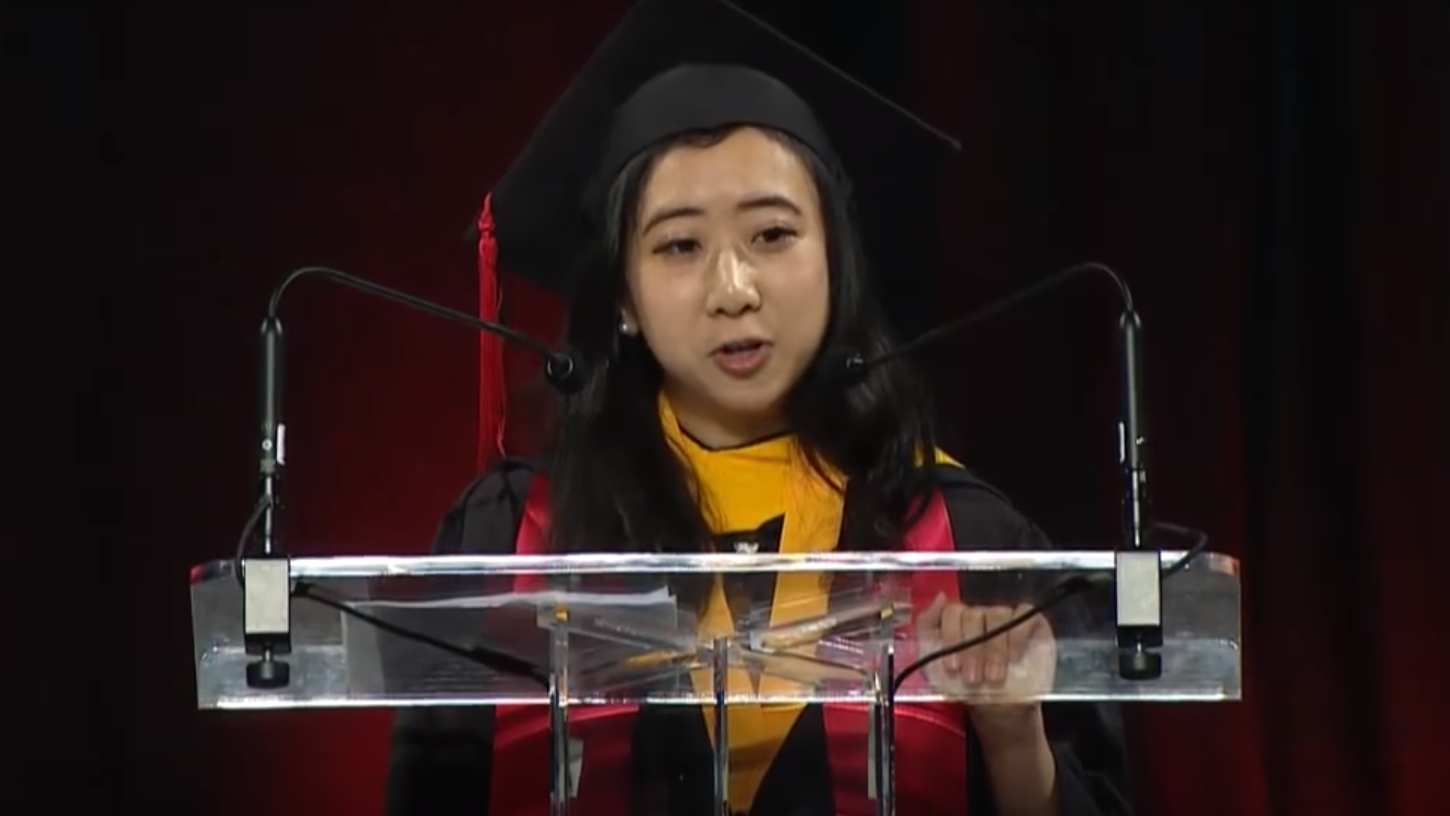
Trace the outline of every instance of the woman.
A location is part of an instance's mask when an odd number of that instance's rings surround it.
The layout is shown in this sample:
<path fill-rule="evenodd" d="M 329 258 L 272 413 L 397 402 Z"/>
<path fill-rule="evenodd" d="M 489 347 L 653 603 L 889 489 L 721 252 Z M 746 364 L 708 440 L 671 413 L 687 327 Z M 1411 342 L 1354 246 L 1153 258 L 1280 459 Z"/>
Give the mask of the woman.
<path fill-rule="evenodd" d="M 931 173 L 920 165 L 949 142 L 734 9 L 713 0 L 654 0 L 638 6 L 594 56 L 493 194 L 480 222 L 484 273 L 491 276 L 495 233 L 500 264 L 570 296 L 567 342 L 581 366 L 583 384 L 560 402 L 553 443 L 544 463 L 503 462 L 479 477 L 445 521 L 435 547 L 442 552 L 500 553 L 520 550 L 687 552 L 731 547 L 782 551 L 1051 546 L 1001 496 L 940 452 L 919 382 L 897 363 L 869 369 L 857 383 L 839 376 L 845 353 L 873 355 L 893 345 L 873 292 L 851 210 L 859 203 L 879 226 L 894 206 L 892 183 L 922 189 Z M 1121 726 L 1109 707 L 981 705 L 897 720 L 898 812 L 905 814 L 1128 814 Z M 546 813 L 548 733 L 540 711 L 415 710 L 399 714 L 388 793 L 390 815 Z M 843 777 L 842 753 L 865 759 L 863 719 L 821 706 L 742 706 L 730 710 L 730 803 L 732 812 L 762 816 L 819 816 L 872 813 L 862 780 Z M 583 747 L 574 813 L 703 814 L 711 812 L 713 720 L 696 708 L 663 706 L 570 728 Z M 729 631 L 751 606 L 773 608 L 776 620 L 825 602 L 817 582 L 782 578 L 768 586 L 701 585 L 690 599 L 717 631 Z M 922 601 L 916 624 L 929 636 L 951 643 L 986 630 L 1016 610 L 952 589 Z M 1052 624 L 1042 622 L 943 662 L 937 680 L 999 685 L 1030 643 L 1049 637 Z M 893 158 L 892 174 L 870 161 L 880 151 Z M 576 226 L 566 216 L 582 204 L 587 217 Z"/>

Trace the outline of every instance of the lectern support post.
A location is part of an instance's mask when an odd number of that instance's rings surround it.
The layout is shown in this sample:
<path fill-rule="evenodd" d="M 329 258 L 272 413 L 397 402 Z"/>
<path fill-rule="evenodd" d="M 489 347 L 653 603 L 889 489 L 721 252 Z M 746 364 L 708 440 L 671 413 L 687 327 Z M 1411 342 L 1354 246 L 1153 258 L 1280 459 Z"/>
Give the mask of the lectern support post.
<path fill-rule="evenodd" d="M 562 627 L 556 627 L 550 632 L 551 641 L 550 646 L 549 701 L 551 744 L 551 816 L 568 816 L 574 785 L 568 721 L 569 674 L 568 631 Z"/>
<path fill-rule="evenodd" d="M 714 702 L 715 706 L 714 721 L 716 734 L 714 751 L 715 767 L 714 775 L 716 812 L 717 816 L 731 816 L 729 797 L 729 748 L 727 696 L 729 681 L 729 658 L 728 639 L 715 637 L 712 644 L 712 667 Z"/>
<path fill-rule="evenodd" d="M 872 706 L 870 728 L 870 771 L 872 775 L 870 780 L 876 803 L 876 816 L 895 816 L 894 758 L 895 750 L 894 720 L 895 714 L 892 687 L 895 675 L 894 643 L 888 638 L 882 645 L 882 650 L 874 676 L 872 689 L 875 698 Z"/>

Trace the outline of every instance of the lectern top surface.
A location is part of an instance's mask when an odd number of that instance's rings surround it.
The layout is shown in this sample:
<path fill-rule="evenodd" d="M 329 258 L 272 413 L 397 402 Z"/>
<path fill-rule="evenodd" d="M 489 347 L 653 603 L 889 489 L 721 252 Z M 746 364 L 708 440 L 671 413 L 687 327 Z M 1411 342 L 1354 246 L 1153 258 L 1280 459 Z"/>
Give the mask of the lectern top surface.
<path fill-rule="evenodd" d="M 291 576 L 301 579 L 384 577 L 424 577 L 505 574 L 638 574 L 828 572 L 906 572 L 939 571 L 970 572 L 1035 571 L 1102 571 L 1114 568 L 1116 554 L 1110 550 L 1085 549 L 1041 551 L 894 552 L 887 553 L 845 552 L 787 554 L 575 554 L 571 555 L 411 556 L 383 555 L 291 558 Z M 1196 557 L 1186 569 L 1238 576 L 1239 560 L 1221 553 L 1205 552 Z M 217 560 L 196 566 L 191 573 L 192 583 L 202 583 L 233 574 L 233 561 Z M 1159 554 L 1165 568 L 1177 563 L 1187 551 L 1163 550 Z"/>

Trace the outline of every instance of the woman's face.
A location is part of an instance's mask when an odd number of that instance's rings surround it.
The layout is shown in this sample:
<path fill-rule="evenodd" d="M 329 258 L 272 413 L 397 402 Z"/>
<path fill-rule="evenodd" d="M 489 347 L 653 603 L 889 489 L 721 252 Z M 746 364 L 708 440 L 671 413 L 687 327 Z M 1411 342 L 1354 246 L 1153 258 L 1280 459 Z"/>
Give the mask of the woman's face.
<path fill-rule="evenodd" d="M 815 356 L 825 332 L 829 310 L 827 242 L 818 193 L 806 164 L 788 146 L 755 129 L 743 128 L 710 146 L 678 146 L 662 156 L 646 179 L 639 197 L 634 229 L 625 242 L 627 297 L 622 309 L 624 331 L 641 334 L 665 372 L 665 389 L 685 430 L 709 446 L 738 445 L 783 429 L 785 398 Z"/>

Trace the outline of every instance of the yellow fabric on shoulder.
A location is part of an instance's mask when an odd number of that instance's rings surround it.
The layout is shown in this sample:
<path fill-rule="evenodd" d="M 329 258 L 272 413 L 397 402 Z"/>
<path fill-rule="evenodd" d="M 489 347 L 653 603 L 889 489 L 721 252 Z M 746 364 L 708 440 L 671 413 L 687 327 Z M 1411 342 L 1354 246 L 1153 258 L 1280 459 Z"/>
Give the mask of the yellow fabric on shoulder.
<path fill-rule="evenodd" d="M 695 477 L 699 494 L 696 498 L 714 534 L 752 531 L 774 518 L 784 517 L 779 549 L 782 554 L 832 551 L 837 545 L 841 531 L 846 480 L 842 473 L 826 468 L 826 479 L 809 463 L 790 434 L 737 448 L 711 451 L 688 437 L 680 428 L 670 403 L 662 393 L 659 398 L 660 419 L 666 438 Z M 799 704 L 732 705 L 727 718 L 730 774 L 729 791 L 731 808 L 748 812 L 775 757 L 803 708 Z M 770 618 L 773 626 L 826 615 L 829 597 L 822 587 L 819 574 L 789 573 L 777 577 Z M 701 636 L 727 636 L 735 633 L 734 621 L 719 580 L 702 614 Z M 745 670 L 731 670 L 727 687 L 732 693 L 754 689 L 762 694 L 784 693 L 792 682 L 767 675 L 756 681 Z M 696 671 L 692 679 L 699 693 L 711 693 L 713 686 L 709 671 Z M 705 706 L 703 711 L 712 742 L 716 741 L 714 706 Z M 961 467 L 954 459 L 937 450 L 935 463 Z"/>
<path fill-rule="evenodd" d="M 937 449 L 934 459 L 936 465 L 941 465 L 953 467 L 960 469 L 964 469 L 964 465 L 940 449 Z"/>

